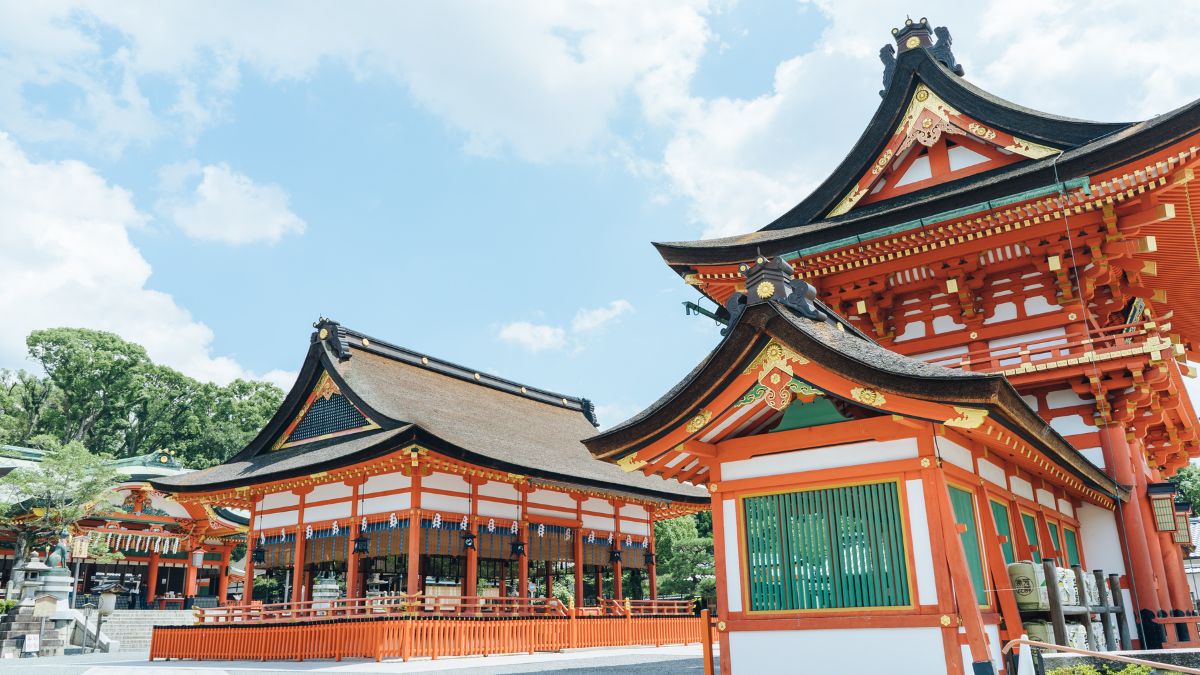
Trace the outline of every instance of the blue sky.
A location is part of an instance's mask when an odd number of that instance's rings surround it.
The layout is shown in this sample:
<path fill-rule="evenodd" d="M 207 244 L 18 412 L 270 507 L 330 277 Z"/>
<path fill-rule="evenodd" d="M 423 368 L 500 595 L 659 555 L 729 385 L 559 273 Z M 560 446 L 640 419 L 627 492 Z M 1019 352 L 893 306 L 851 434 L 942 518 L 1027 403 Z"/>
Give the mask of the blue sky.
<path fill-rule="evenodd" d="M 595 400 L 605 424 L 613 424 L 658 397 L 717 343 L 713 322 L 684 315 L 681 303 L 697 296 L 661 262 L 649 242 L 753 231 L 800 199 L 836 164 L 875 110 L 881 68 L 876 53 L 909 10 L 884 3 L 700 2 L 672 3 L 535 3 L 508 5 L 363 3 L 348 12 L 320 3 L 0 3 L 0 274 L 0 309 L 12 323 L 0 341 L 0 368 L 27 367 L 22 339 L 31 329 L 68 324 L 111 330 L 147 346 L 153 357 L 203 379 L 261 376 L 286 385 L 302 359 L 311 322 L 323 314 L 383 339 L 517 380 Z M 1200 65 L 1172 56 L 1192 48 L 1193 7 L 1162 8 L 1179 16 L 1140 17 L 1131 5 L 1105 4 L 1083 16 L 1055 3 L 994 3 L 968 8 L 932 1 L 920 11 L 950 28 L 969 79 L 1015 101 L 1063 114 L 1104 120 L 1142 118 L 1187 102 L 1200 93 Z"/>

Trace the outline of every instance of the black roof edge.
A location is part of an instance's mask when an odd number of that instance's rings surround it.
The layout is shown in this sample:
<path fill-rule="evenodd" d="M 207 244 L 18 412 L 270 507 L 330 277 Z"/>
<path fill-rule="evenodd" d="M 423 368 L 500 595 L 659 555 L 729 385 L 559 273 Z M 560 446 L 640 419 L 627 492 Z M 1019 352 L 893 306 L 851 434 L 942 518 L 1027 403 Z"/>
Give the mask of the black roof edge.
<path fill-rule="evenodd" d="M 595 426 L 597 422 L 593 403 L 586 398 L 563 394 L 524 384 L 477 370 L 443 359 L 418 352 L 341 325 L 331 320 L 323 320 L 326 325 L 338 326 L 339 331 L 329 333 L 328 341 L 336 340 L 349 349 L 357 349 L 437 373 L 543 403 L 580 412 Z M 348 351 L 346 358 L 351 358 Z"/>
<path fill-rule="evenodd" d="M 964 113 L 1021 138 L 1063 150 L 1074 148 L 1113 132 L 1130 126 L 1130 122 L 1102 123 L 1065 118 L 1017 105 L 986 92 L 956 75 L 930 55 L 926 49 L 913 49 L 898 55 L 895 75 L 882 101 L 858 140 L 832 173 L 808 196 L 793 208 L 761 229 L 778 230 L 803 225 L 819 220 L 836 206 L 857 180 L 866 173 L 891 138 L 895 128 L 903 117 L 919 82 L 923 83 L 944 100 Z"/>

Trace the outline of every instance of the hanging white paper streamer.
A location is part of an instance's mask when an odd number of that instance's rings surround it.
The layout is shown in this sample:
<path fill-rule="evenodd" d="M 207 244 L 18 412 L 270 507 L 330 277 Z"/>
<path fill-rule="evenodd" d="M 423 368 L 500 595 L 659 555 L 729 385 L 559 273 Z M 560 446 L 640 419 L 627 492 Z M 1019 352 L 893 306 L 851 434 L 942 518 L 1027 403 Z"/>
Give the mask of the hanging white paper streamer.
<path fill-rule="evenodd" d="M 488 532 L 490 533 L 495 531 L 496 525 L 494 518 L 489 518 L 487 525 Z"/>
<path fill-rule="evenodd" d="M 362 517 L 360 530 L 365 532 L 368 526 L 368 521 L 365 515 Z"/>
<path fill-rule="evenodd" d="M 432 523 L 432 527 L 435 529 L 440 529 L 442 520 L 440 513 L 436 513 L 434 517 Z"/>
<path fill-rule="evenodd" d="M 538 525 L 537 534 L 540 538 L 544 537 L 545 531 L 545 525 L 540 523 Z"/>
<path fill-rule="evenodd" d="M 628 548 L 632 546 L 632 537 L 627 535 L 626 541 L 625 543 L 625 547 Z"/>
<path fill-rule="evenodd" d="M 305 532 L 305 538 L 308 539 L 312 539 L 313 535 L 313 531 L 311 525 L 306 527 Z"/>
<path fill-rule="evenodd" d="M 397 516 L 394 512 L 389 515 L 389 528 L 395 528 L 398 524 L 398 520 Z"/>
<path fill-rule="evenodd" d="M 468 517 L 464 515 L 460 524 L 460 530 L 465 532 L 468 528 Z"/>
<path fill-rule="evenodd" d="M 570 540 L 572 535 L 572 531 L 571 528 L 567 528 L 564 535 L 564 539 L 569 541 Z"/>
<path fill-rule="evenodd" d="M 336 536 L 338 535 L 340 531 L 338 522 L 334 520 L 332 527 L 332 533 L 335 537 Z"/>
<path fill-rule="evenodd" d="M 514 520 L 511 524 L 510 530 L 511 534 L 516 535 L 518 532 L 518 525 L 517 521 Z"/>
<path fill-rule="evenodd" d="M 613 533 L 610 532 L 608 535 L 608 544 L 612 545 L 613 541 Z"/>
<path fill-rule="evenodd" d="M 588 543 L 591 544 L 595 542 L 595 535 L 594 530 L 590 531 L 587 540 Z"/>

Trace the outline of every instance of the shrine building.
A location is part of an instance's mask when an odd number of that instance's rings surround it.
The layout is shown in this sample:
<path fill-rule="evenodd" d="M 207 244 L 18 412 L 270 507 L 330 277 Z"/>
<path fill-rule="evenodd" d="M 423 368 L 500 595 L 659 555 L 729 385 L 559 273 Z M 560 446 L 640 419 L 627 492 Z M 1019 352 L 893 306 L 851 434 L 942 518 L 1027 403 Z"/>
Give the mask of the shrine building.
<path fill-rule="evenodd" d="M 631 472 L 593 459 L 580 440 L 595 433 L 595 413 L 589 401 L 520 384 L 395 346 L 323 319 L 316 324 L 298 380 L 273 418 L 246 448 L 222 464 L 199 471 L 151 479 L 151 485 L 184 505 L 243 509 L 248 515 L 245 604 L 253 597 L 253 584 L 272 580 L 272 602 L 298 608 L 329 599 L 421 597 L 444 606 L 499 607 L 498 599 L 553 598 L 556 580 L 580 607 L 656 597 L 654 521 L 707 509 L 707 492 L 690 484 Z"/>
<path fill-rule="evenodd" d="M 950 48 L 950 33 L 923 20 L 906 22 L 880 52 L 884 67 L 882 102 L 848 155 L 808 197 L 757 232 L 719 239 L 654 244 L 668 265 L 704 297 L 687 308 L 728 325 L 719 346 L 674 389 L 640 415 L 584 442 L 595 456 L 650 475 L 673 476 L 707 485 L 713 500 L 722 672 L 769 672 L 781 654 L 837 654 L 839 673 L 904 658 L 923 665 L 921 672 L 992 672 L 1000 668 L 998 645 L 1023 631 L 1005 566 L 1014 561 L 1052 559 L 1118 574 L 1121 598 L 1140 645 L 1151 649 L 1192 629 L 1164 622 L 1195 610 L 1182 562 L 1190 543 L 1185 505 L 1175 505 L 1169 477 L 1200 453 L 1196 415 L 1183 383 L 1200 351 L 1196 209 L 1190 195 L 1200 147 L 1200 101 L 1141 122 L 1100 124 L 1046 114 L 1007 102 L 968 83 Z"/>

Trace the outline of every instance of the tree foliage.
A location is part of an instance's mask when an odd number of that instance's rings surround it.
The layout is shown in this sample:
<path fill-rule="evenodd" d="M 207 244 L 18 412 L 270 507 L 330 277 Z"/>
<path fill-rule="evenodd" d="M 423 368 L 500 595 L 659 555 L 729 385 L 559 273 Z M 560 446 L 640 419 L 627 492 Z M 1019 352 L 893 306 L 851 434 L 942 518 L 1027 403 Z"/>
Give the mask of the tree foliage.
<path fill-rule="evenodd" d="M 61 443 L 78 442 L 94 452 L 120 458 L 140 455 L 170 447 L 185 464 L 199 469 L 222 461 L 245 445 L 265 425 L 282 401 L 283 391 L 269 383 L 237 380 L 226 386 L 202 383 L 166 366 L 153 363 L 142 347 L 110 333 L 76 328 L 58 328 L 31 332 L 27 340 L 30 356 L 42 366 L 44 377 L 21 371 L 0 371 L 0 444 L 31 445 L 38 436 L 49 436 Z"/>
<path fill-rule="evenodd" d="M 662 595 L 681 595 L 687 597 L 701 597 L 706 599 L 710 607 L 715 605 L 715 569 L 713 557 L 713 540 L 711 534 L 711 516 L 705 512 L 708 536 L 701 536 L 698 515 L 689 515 L 655 523 L 655 538 L 657 561 L 658 592 Z"/>
<path fill-rule="evenodd" d="M 1176 484 L 1183 500 L 1191 502 L 1193 514 L 1200 513 L 1200 467 L 1189 463 L 1172 476 L 1169 481 Z"/>

